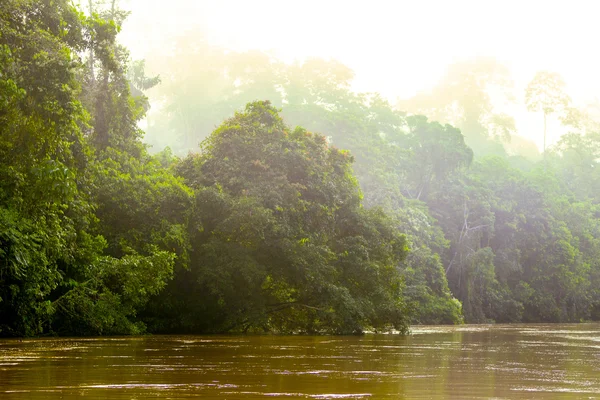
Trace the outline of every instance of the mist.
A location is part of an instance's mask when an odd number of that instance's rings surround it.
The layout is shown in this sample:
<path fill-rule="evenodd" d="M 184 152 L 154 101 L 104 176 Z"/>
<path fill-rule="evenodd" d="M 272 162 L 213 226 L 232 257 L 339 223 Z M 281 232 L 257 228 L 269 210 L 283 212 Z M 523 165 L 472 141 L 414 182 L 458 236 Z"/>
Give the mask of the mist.
<path fill-rule="evenodd" d="M 600 80 L 594 79 L 600 63 L 590 50 L 590 38 L 594 37 L 594 16 L 598 8 L 592 3 L 583 1 L 572 2 L 567 9 L 558 3 L 509 1 L 496 4 L 473 1 L 459 1 L 451 4 L 441 1 L 405 2 L 374 1 L 369 4 L 309 1 L 296 4 L 271 1 L 246 2 L 228 1 L 219 2 L 174 0 L 165 6 L 161 1 L 123 1 L 121 7 L 132 12 L 124 25 L 120 40 L 129 48 L 134 59 L 156 59 L 170 53 L 176 40 L 203 41 L 226 51 L 244 52 L 257 50 L 286 63 L 300 62 L 313 57 L 339 61 L 355 73 L 350 87 L 356 92 L 379 92 L 394 105 L 420 94 L 433 91 L 444 78 L 449 66 L 484 58 L 492 58 L 507 69 L 512 86 L 510 99 L 501 96 L 492 98 L 493 108 L 515 118 L 515 134 L 534 143 L 541 151 L 543 146 L 543 122 L 539 114 L 528 112 L 524 103 L 525 89 L 538 71 L 552 71 L 562 76 L 566 84 L 565 91 L 572 99 L 571 107 L 586 109 L 597 102 Z M 562 126 L 557 117 L 548 121 L 548 145 L 555 143 L 569 128 Z M 152 66 L 151 73 L 164 74 L 159 67 Z"/>
<path fill-rule="evenodd" d="M 285 1 L 0 0 L 0 362 L 0 391 L 15 399 L 192 397 L 223 398 L 523 398 L 600 394 L 598 343 L 600 312 L 600 82 L 595 76 L 600 66 L 590 42 L 597 29 L 595 3 L 444 1 L 391 2 Z"/>
<path fill-rule="evenodd" d="M 346 4 L 339 2 L 160 2 L 89 0 L 75 6 L 68 0 L 7 0 L 0 17 L 0 336 L 240 333 L 328 334 L 407 333 L 413 324 L 568 323 L 600 320 L 600 106 L 594 95 L 600 91 L 592 74 L 599 66 L 586 47 L 594 10 L 578 2 L 566 9 L 541 3 L 484 5 L 479 2 L 443 2 Z"/>

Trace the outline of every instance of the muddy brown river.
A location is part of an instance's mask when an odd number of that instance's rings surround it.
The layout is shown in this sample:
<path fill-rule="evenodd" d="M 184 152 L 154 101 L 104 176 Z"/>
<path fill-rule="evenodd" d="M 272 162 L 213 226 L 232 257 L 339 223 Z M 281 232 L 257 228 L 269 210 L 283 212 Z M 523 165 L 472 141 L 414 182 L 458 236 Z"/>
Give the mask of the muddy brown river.
<path fill-rule="evenodd" d="M 39 399 L 187 399 L 191 398 L 240 399 L 600 399 L 600 324 L 574 324 L 570 325 L 500 325 L 441 327 L 414 327 L 410 336 L 386 335 L 365 335 L 361 337 L 271 336 L 158 336 L 115 338 L 68 338 L 0 341 L 0 400 Z"/>

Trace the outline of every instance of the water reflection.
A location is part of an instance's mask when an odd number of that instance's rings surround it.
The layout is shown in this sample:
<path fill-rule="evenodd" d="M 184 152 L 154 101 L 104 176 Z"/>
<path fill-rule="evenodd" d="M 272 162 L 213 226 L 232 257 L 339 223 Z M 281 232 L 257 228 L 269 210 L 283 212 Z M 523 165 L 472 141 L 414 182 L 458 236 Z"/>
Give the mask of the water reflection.
<path fill-rule="evenodd" d="M 390 335 L 368 335 L 361 337 L 195 336 L 160 336 L 129 338 L 12 340 L 0 341 L 0 399 L 71 399 L 79 398 L 144 399 L 154 397 L 181 399 L 196 397 L 234 399 L 296 398 L 315 399 L 445 399 L 516 399 L 600 398 L 600 326 L 595 324 L 575 325 L 498 325 L 447 327 L 416 327 L 409 337 Z"/>

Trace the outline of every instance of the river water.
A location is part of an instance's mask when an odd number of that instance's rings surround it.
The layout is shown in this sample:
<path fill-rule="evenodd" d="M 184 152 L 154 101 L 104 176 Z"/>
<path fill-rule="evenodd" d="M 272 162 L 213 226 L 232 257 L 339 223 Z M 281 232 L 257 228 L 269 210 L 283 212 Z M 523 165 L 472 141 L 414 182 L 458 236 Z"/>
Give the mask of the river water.
<path fill-rule="evenodd" d="M 575 324 L 571 325 L 500 325 L 437 327 L 413 327 L 411 336 L 367 335 L 359 337 L 271 336 L 158 336 L 115 338 L 71 338 L 0 341 L 0 399 L 172 399 L 206 398 L 225 399 L 565 399 L 600 399 L 600 324 Z"/>

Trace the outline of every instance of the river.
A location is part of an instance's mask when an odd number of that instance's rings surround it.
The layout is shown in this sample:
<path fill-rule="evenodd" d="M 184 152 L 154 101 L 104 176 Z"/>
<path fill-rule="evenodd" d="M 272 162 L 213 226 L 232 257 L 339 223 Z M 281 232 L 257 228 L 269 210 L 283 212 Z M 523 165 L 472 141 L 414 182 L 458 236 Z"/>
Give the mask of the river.
<path fill-rule="evenodd" d="M 413 327 L 409 336 L 367 334 L 359 337 L 305 336 L 161 336 L 106 338 L 76 338 L 0 340 L 0 399 L 146 399 L 151 398 L 174 399 L 204 398 L 227 399 L 569 399 L 600 399 L 600 324 L 573 324 L 569 325 L 475 325 L 440 327 Z"/>

